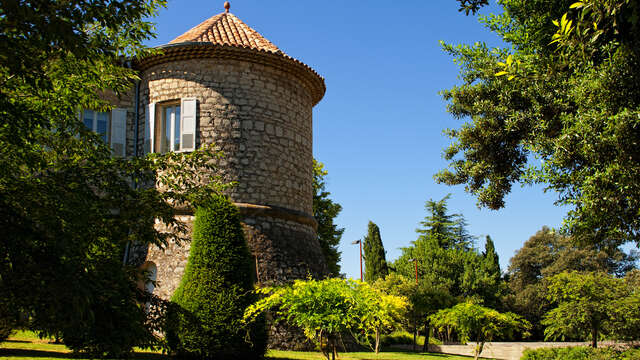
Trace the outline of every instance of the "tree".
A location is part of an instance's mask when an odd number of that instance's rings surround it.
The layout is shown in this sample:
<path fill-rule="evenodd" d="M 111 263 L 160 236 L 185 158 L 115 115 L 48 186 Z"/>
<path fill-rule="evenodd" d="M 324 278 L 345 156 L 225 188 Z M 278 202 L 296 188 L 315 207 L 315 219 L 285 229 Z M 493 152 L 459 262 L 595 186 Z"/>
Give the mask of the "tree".
<path fill-rule="evenodd" d="M 401 256 L 393 263 L 393 267 L 401 274 L 412 279 L 415 275 L 415 264 L 412 259 L 417 261 L 419 281 L 443 285 L 452 296 L 461 298 L 475 296 L 491 302 L 496 297 L 501 283 L 492 283 L 492 278 L 486 274 L 483 265 L 483 257 L 472 246 L 472 237 L 468 234 L 463 216 L 458 214 L 447 214 L 447 202 L 449 195 L 439 201 L 428 200 L 426 207 L 429 214 L 422 223 L 423 228 L 416 230 L 420 235 L 409 247 L 403 248 Z"/>
<path fill-rule="evenodd" d="M 621 279 L 617 279 L 603 272 L 582 273 L 574 272 L 564 272 L 553 277 L 548 287 L 547 298 L 558 306 L 547 313 L 542 323 L 547 326 L 545 333 L 546 337 L 552 339 L 563 338 L 567 336 L 583 338 L 590 336 L 592 348 L 596 348 L 598 339 L 601 334 L 614 333 L 615 329 L 614 315 L 621 299 L 627 298 L 628 294 L 625 285 Z"/>
<path fill-rule="evenodd" d="M 495 249 L 493 241 L 489 235 L 486 235 L 485 250 L 482 255 L 483 255 L 483 266 L 487 273 L 493 278 L 497 280 L 500 279 L 501 273 L 499 262 L 499 257 Z"/>
<path fill-rule="evenodd" d="M 454 331 L 459 337 L 461 341 L 465 343 L 473 339 L 476 343 L 474 354 L 474 359 L 478 359 L 479 355 L 482 353 L 485 342 L 491 341 L 496 337 L 505 336 L 510 337 L 513 333 L 520 332 L 526 335 L 530 325 L 527 321 L 512 313 L 501 313 L 495 310 L 478 305 L 471 302 L 463 302 L 451 308 L 442 310 L 430 317 L 433 324 L 438 332 L 449 335 Z"/>
<path fill-rule="evenodd" d="M 466 222 L 464 218 L 461 214 L 448 214 L 447 202 L 450 198 L 451 194 L 449 194 L 437 202 L 431 199 L 425 203 L 425 208 L 430 215 L 420 222 L 423 228 L 415 229 L 417 233 L 437 240 L 440 247 L 447 249 L 452 248 L 459 248 L 470 249 L 472 244 L 472 238 L 468 233 L 466 229 Z"/>
<path fill-rule="evenodd" d="M 253 284 L 252 275 L 255 271 L 240 221 L 239 211 L 228 198 L 220 196 L 205 206 L 197 208 L 192 243 L 185 274 L 171 300 L 182 308 L 175 314 L 169 316 L 174 316 L 174 325 L 169 327 L 166 337 L 170 350 L 183 357 L 194 357 L 203 359 L 216 358 L 234 359 L 239 358 L 261 358 L 266 348 L 266 335 L 264 323 L 259 321 L 246 331 L 242 321 L 245 309 L 257 299 L 251 291 Z"/>
<path fill-rule="evenodd" d="M 386 252 L 381 240 L 379 227 L 373 222 L 369 221 L 368 228 L 368 234 L 363 240 L 363 245 L 365 265 L 365 271 L 364 278 L 367 283 L 372 283 L 376 280 L 385 277 L 388 273 L 387 263 L 385 257 Z"/>
<path fill-rule="evenodd" d="M 165 0 L 89 2 L 73 0 L 4 2 L 0 11 L 0 123 L 0 227 L 5 235 L 0 242 L 0 304 L 9 304 L 10 314 L 2 314 L 14 319 L 29 319 L 27 326 L 42 333 L 59 337 L 72 349 L 90 352 L 95 356 L 121 356 L 135 345 L 149 345 L 153 340 L 153 332 L 146 326 L 142 295 L 134 285 L 139 271 L 121 263 L 126 242 L 150 243 L 162 246 L 170 240 L 181 241 L 186 238 L 185 225 L 176 219 L 174 205 L 194 204 L 222 190 L 217 177 L 204 187 L 201 178 L 212 169 L 209 159 L 218 155 L 206 149 L 192 153 L 129 159 L 112 158 L 110 149 L 77 118 L 79 109 L 109 110 L 103 92 L 126 93 L 138 77 L 120 58 L 142 56 L 148 52 L 141 43 L 152 36 L 153 25 L 146 20 L 165 4 Z M 175 232 L 161 234 L 153 226 L 154 218 L 165 223 Z M 167 190 L 162 192 L 154 188 L 155 183 Z"/>
<path fill-rule="evenodd" d="M 424 281 L 417 284 L 414 280 L 394 272 L 384 278 L 380 278 L 373 283 L 373 287 L 385 293 L 406 298 L 408 301 L 408 307 L 403 320 L 402 324 L 405 329 L 415 335 L 419 326 L 424 326 L 425 342 L 423 346 L 423 352 L 427 352 L 428 348 L 430 331 L 430 326 L 429 316 L 440 310 L 451 306 L 455 303 L 453 298 L 449 293 L 446 287 L 436 282 L 435 283 Z"/>
<path fill-rule="evenodd" d="M 336 277 L 340 276 L 340 265 L 341 253 L 337 250 L 341 238 L 345 228 L 338 228 L 334 221 L 342 209 L 341 205 L 333 202 L 329 197 L 330 193 L 326 191 L 325 177 L 328 173 L 325 169 L 322 163 L 314 159 L 313 161 L 314 169 L 314 177 L 313 188 L 314 192 L 313 201 L 313 214 L 318 224 L 317 235 L 326 262 L 328 266 L 330 276 Z"/>
<path fill-rule="evenodd" d="M 510 293 L 505 300 L 509 309 L 523 316 L 533 324 L 532 332 L 535 339 L 542 339 L 544 328 L 541 323 L 544 314 L 550 310 L 552 305 L 546 297 L 546 288 L 548 279 L 565 271 L 579 271 L 583 272 L 598 271 L 621 276 L 634 267 L 637 256 L 635 252 L 628 254 L 619 249 L 599 250 L 593 246 L 579 246 L 574 244 L 570 238 L 558 234 L 547 227 L 543 228 L 530 238 L 524 244 L 511 259 L 507 274 Z"/>
<path fill-rule="evenodd" d="M 640 222 L 637 215 L 640 204 L 640 159 L 638 155 L 640 100 L 640 83 L 637 70 L 640 64 L 640 32 L 638 21 L 640 9 L 634 0 L 575 1 L 559 0 L 501 0 L 504 13 L 480 18 L 486 27 L 497 34 L 508 45 L 503 48 L 489 48 L 483 43 L 467 46 L 444 45 L 444 50 L 454 56 L 461 67 L 462 84 L 442 92 L 444 98 L 449 101 L 448 110 L 454 117 L 471 119 L 458 129 L 447 131 L 453 141 L 444 154 L 450 166 L 436 175 L 437 181 L 451 185 L 465 184 L 467 191 L 477 196 L 479 204 L 496 210 L 504 206 L 504 199 L 514 183 L 541 184 L 558 193 L 558 204 L 572 206 L 565 220 L 565 228 L 577 242 L 610 245 L 633 241 L 640 245 Z"/>
<path fill-rule="evenodd" d="M 407 304 L 404 298 L 378 292 L 365 283 L 357 281 L 333 278 L 324 280 L 297 280 L 291 285 L 281 287 L 257 289 L 267 296 L 250 306 L 245 313 L 245 321 L 252 322 L 258 314 L 271 309 L 275 309 L 275 315 L 303 329 L 306 336 L 316 343 L 327 359 L 336 358 L 338 341 L 343 333 L 352 333 L 355 339 L 363 342 L 363 337 L 357 335 L 362 331 L 365 335 L 365 342 L 373 332 L 376 340 L 376 349 L 378 348 L 379 334 L 383 328 L 394 326 L 397 318 L 401 316 Z"/>

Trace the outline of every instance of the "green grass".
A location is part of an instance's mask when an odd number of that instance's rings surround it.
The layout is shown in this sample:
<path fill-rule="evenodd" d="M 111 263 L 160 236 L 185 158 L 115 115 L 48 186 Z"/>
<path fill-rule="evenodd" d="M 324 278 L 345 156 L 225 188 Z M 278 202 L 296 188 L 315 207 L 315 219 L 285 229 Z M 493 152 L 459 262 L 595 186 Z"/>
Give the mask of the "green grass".
<path fill-rule="evenodd" d="M 429 353 L 396 352 L 381 352 L 378 354 L 371 352 L 362 352 L 340 353 L 338 355 L 340 360 L 467 360 L 472 359 L 468 357 L 447 355 L 443 354 Z M 296 360 L 321 360 L 326 358 L 318 352 L 303 352 L 270 350 L 267 354 L 267 359 Z"/>
<path fill-rule="evenodd" d="M 13 335 L 5 342 L 0 344 L 0 358 L 4 360 L 24 360 L 28 359 L 47 360 L 71 359 L 86 360 L 89 358 L 76 356 L 62 344 L 53 344 L 50 339 L 40 339 L 33 332 L 21 331 Z M 468 360 L 468 357 L 444 355 L 444 354 L 401 352 L 382 352 L 378 354 L 367 352 L 339 353 L 339 360 L 464 360 Z M 325 358 L 318 352 L 302 352 L 269 350 L 266 359 L 297 360 L 321 360 Z M 129 359 L 134 360 L 169 360 L 169 356 L 151 352 L 137 352 Z"/>

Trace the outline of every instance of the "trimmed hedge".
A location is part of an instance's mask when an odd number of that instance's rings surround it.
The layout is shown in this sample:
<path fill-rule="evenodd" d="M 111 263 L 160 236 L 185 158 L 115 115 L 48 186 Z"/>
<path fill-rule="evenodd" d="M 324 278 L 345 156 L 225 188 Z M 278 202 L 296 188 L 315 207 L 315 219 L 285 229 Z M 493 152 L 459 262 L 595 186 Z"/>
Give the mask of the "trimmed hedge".
<path fill-rule="evenodd" d="M 525 351 L 521 359 L 522 360 L 640 360 L 640 349 L 633 349 L 624 351 L 605 347 L 604 348 L 578 347 L 570 347 L 566 348 L 543 348 L 534 350 L 530 349 Z"/>
<path fill-rule="evenodd" d="M 253 359 L 263 357 L 267 339 L 264 321 L 255 322 L 250 329 L 243 325 L 242 319 L 245 309 L 257 299 L 253 292 L 253 279 L 254 267 L 241 225 L 238 209 L 225 197 L 220 196 L 215 198 L 208 206 L 199 208 L 196 212 L 191 248 L 187 266 L 180 285 L 171 300 L 178 306 L 172 307 L 166 337 L 169 350 L 182 358 Z"/>

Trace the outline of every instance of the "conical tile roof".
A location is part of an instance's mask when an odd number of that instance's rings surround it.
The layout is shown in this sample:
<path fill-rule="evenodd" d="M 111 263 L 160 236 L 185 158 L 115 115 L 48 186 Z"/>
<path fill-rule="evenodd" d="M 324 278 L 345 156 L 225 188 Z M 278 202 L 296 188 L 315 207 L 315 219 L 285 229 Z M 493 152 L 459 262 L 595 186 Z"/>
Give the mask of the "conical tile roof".
<path fill-rule="evenodd" d="M 219 45 L 226 45 L 247 48 L 275 53 L 284 54 L 280 49 L 256 31 L 247 25 L 234 15 L 230 13 L 226 12 L 214 16 L 206 20 L 170 42 L 170 44 L 189 42 L 198 42 L 211 43 Z"/>

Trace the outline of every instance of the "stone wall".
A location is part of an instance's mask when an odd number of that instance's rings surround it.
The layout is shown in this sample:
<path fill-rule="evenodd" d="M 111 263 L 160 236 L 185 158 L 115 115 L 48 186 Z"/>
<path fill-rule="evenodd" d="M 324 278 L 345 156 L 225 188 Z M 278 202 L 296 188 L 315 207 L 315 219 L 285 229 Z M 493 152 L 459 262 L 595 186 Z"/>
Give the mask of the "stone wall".
<path fill-rule="evenodd" d="M 239 205 L 249 247 L 256 260 L 258 269 L 256 276 L 261 284 L 271 284 L 326 274 L 326 267 L 317 238 L 312 213 L 312 99 L 307 89 L 295 78 L 279 70 L 255 63 L 224 59 L 192 59 L 164 63 L 144 70 L 140 87 L 140 97 L 138 139 L 139 153 L 143 151 L 146 112 L 150 103 L 174 102 L 184 98 L 197 98 L 196 145 L 212 143 L 226 154 L 216 164 L 224 180 L 238 182 L 229 192 L 231 199 Z M 170 244 L 164 252 L 154 246 L 149 249 L 147 260 L 156 264 L 158 271 L 156 294 L 166 299 L 170 298 L 180 282 L 189 253 L 189 243 L 181 246 Z M 191 226 L 193 217 L 182 219 Z"/>
<path fill-rule="evenodd" d="M 226 181 L 237 181 L 238 185 L 229 192 L 235 202 L 277 206 L 312 214 L 312 100 L 308 92 L 296 79 L 285 73 L 270 67 L 248 62 L 218 59 L 193 59 L 160 64 L 148 69 L 142 74 L 138 141 L 140 153 L 144 139 L 145 113 L 150 103 L 158 103 L 192 97 L 197 99 L 197 125 L 196 144 L 213 143 L 227 155 L 217 163 Z"/>
<path fill-rule="evenodd" d="M 155 264 L 157 269 L 156 285 L 154 294 L 165 300 L 169 300 L 178 287 L 186 269 L 191 243 L 187 242 L 181 244 L 177 244 L 171 240 L 163 250 L 158 247 L 153 245 L 149 247 L 146 256 L 146 260 Z M 177 218 L 187 225 L 188 236 L 191 237 L 192 230 L 193 226 L 194 216 L 188 215 L 182 215 Z M 161 231 L 168 231 L 164 225 L 160 223 L 155 226 Z"/>

